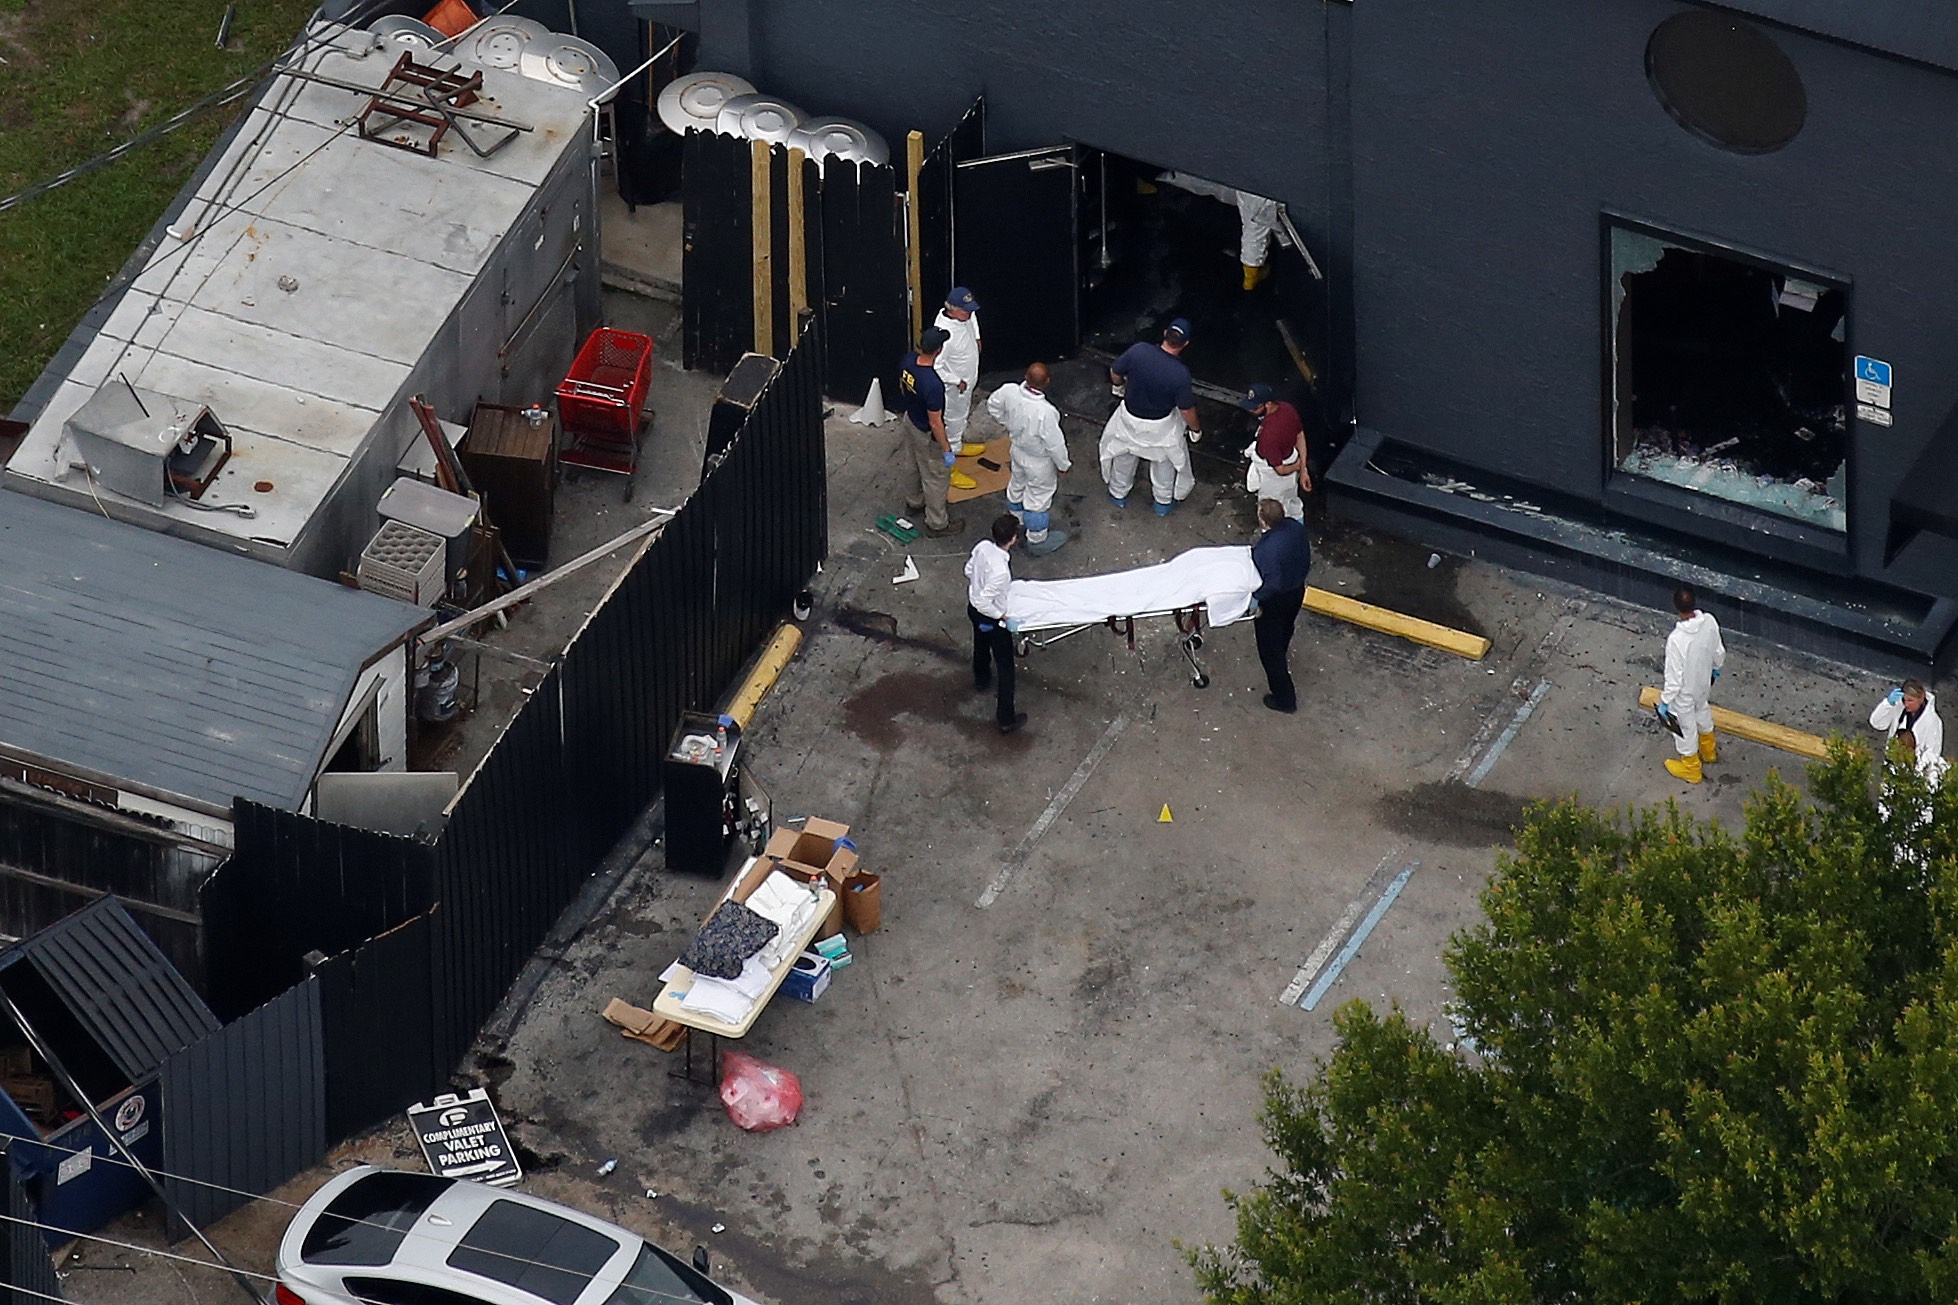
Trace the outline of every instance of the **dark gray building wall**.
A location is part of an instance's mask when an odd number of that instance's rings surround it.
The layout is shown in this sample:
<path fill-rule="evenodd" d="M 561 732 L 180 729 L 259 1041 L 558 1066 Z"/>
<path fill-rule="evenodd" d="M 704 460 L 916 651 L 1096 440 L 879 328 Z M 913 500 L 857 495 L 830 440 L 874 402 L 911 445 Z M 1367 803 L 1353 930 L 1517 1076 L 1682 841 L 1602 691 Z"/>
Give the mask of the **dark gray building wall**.
<path fill-rule="evenodd" d="M 1895 427 L 1853 426 L 1850 539 L 1857 572 L 1935 593 L 1958 573 L 1958 549 L 1924 538 L 1886 572 L 1881 565 L 1890 494 L 1958 397 L 1958 267 L 1948 227 L 1958 207 L 1958 156 L 1939 145 L 1958 134 L 1958 77 L 1929 66 L 1780 28 L 1769 29 L 1800 71 L 1809 98 L 1806 128 L 1780 153 L 1751 157 L 1726 152 L 1681 129 L 1655 97 L 1644 72 L 1645 43 L 1658 22 L 1689 7 L 1671 0 L 1614 0 L 1582 6 L 1581 22 L 1565 0 L 1383 0 L 1353 8 L 1354 285 L 1359 423 L 1410 445 L 1594 502 L 1601 497 L 1605 468 L 1600 215 L 1606 210 L 1851 280 L 1850 346 L 1895 365 Z M 1751 8 L 1797 11 L 1796 0 L 1758 0 Z"/>
<path fill-rule="evenodd" d="M 800 0 L 748 0 L 755 60 L 747 76 L 812 113 L 854 116 L 884 132 L 900 150 L 904 131 L 916 128 L 932 139 L 952 125 L 977 95 L 988 98 L 988 150 L 999 152 L 1076 141 L 1283 200 L 1301 225 L 1323 231 L 1327 204 L 1326 6 L 1294 0 L 1246 0 L 1202 7 L 1157 0 L 1087 0 L 1033 5 L 995 0 L 936 6 L 901 0 L 856 0 L 848 5 Z"/>

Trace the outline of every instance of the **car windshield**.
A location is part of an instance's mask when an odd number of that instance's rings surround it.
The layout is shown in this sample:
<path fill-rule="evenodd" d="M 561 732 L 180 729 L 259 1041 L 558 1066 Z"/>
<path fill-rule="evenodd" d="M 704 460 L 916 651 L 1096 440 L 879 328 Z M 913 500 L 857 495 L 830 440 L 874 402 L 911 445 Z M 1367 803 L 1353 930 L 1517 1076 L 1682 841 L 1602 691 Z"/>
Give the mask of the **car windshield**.
<path fill-rule="evenodd" d="M 508 1200 L 497 1200 L 475 1221 L 446 1260 L 449 1266 L 511 1286 L 556 1305 L 572 1305 L 600 1270 L 622 1247 L 610 1236 L 567 1219 Z"/>
<path fill-rule="evenodd" d="M 689 1266 L 655 1246 L 648 1244 L 618 1287 L 606 1301 L 606 1305 L 672 1305 L 676 1302 L 701 1302 L 707 1305 L 732 1305 L 732 1296 Z"/>
<path fill-rule="evenodd" d="M 451 1180 L 427 1174 L 381 1170 L 366 1175 L 335 1196 L 308 1231 L 301 1245 L 301 1259 L 314 1264 L 376 1266 L 389 1264 L 416 1219 L 453 1184 Z"/>

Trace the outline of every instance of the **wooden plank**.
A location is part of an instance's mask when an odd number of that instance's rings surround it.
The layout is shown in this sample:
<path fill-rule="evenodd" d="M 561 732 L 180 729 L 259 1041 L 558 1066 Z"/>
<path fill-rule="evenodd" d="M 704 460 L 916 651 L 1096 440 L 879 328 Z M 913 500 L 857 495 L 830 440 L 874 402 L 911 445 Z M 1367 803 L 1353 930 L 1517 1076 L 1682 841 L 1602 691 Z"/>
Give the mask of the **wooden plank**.
<path fill-rule="evenodd" d="M 753 352 L 774 357 L 773 322 L 773 265 L 771 204 L 771 145 L 763 140 L 751 141 L 751 206 L 753 322 Z"/>
<path fill-rule="evenodd" d="M 809 304 L 805 237 L 806 225 L 804 190 L 804 167 L 807 152 L 799 148 L 791 148 L 788 153 L 787 198 L 787 243 L 789 314 L 792 336 Z"/>
<path fill-rule="evenodd" d="M 1779 725 L 1716 706 L 1712 710 L 1716 733 L 1752 741 L 1815 760 L 1822 760 L 1827 758 L 1826 740 L 1817 735 Z M 1646 686 L 1640 690 L 1639 704 L 1648 710 L 1656 707 L 1662 697 L 1662 692 L 1658 687 Z"/>
<path fill-rule="evenodd" d="M 923 328 L 922 253 L 919 182 L 924 158 L 924 138 L 921 132 L 915 130 L 908 133 L 906 145 L 907 187 L 907 204 L 906 261 L 910 308 L 907 346 L 917 340 Z"/>
<path fill-rule="evenodd" d="M 1473 660 L 1479 660 L 1486 656 L 1491 646 L 1489 639 L 1409 616 L 1344 596 L 1309 587 L 1305 592 L 1304 609 L 1399 637 Z"/>

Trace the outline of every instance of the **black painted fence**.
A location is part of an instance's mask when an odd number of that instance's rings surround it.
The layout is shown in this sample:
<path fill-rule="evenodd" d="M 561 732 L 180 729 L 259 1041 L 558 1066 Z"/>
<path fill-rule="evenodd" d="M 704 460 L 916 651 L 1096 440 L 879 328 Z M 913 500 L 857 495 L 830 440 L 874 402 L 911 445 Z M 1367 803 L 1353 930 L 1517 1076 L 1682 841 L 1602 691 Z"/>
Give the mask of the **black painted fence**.
<path fill-rule="evenodd" d="M 807 304 L 818 321 L 827 356 L 820 380 L 822 392 L 850 402 L 862 401 L 872 378 L 884 377 L 887 397 L 906 343 L 905 237 L 897 168 L 830 160 L 803 163 L 803 223 Z M 754 170 L 751 141 L 695 130 L 686 136 L 683 159 L 683 363 L 687 368 L 725 374 L 754 346 L 754 280 L 758 270 L 753 235 Z M 773 313 L 766 354 L 783 357 L 799 329 L 791 319 L 789 284 L 788 148 L 776 145 L 769 150 L 769 270 Z"/>
<path fill-rule="evenodd" d="M 226 1016 L 242 1014 L 308 977 L 318 982 L 326 1133 L 335 1142 L 444 1087 L 452 1071 L 558 916 L 629 825 L 659 793 L 659 761 L 683 711 L 712 708 L 826 554 L 828 512 L 822 422 L 823 338 L 818 325 L 806 331 L 719 464 L 661 533 L 649 541 L 558 664 L 538 685 L 451 808 L 441 835 L 432 842 L 372 833 L 239 802 L 234 856 L 205 889 L 213 1007 Z"/>

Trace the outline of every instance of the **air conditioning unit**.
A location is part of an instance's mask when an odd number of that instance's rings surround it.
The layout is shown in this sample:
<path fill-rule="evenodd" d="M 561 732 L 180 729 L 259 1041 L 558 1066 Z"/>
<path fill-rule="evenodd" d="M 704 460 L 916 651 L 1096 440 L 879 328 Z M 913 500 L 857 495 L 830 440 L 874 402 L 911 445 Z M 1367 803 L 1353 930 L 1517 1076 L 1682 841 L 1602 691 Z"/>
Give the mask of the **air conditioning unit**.
<path fill-rule="evenodd" d="M 157 505 L 174 498 L 200 499 L 231 456 L 232 440 L 224 426 L 206 406 L 138 387 L 118 377 L 104 384 L 65 422 L 65 430 L 95 485 L 136 501 Z"/>

